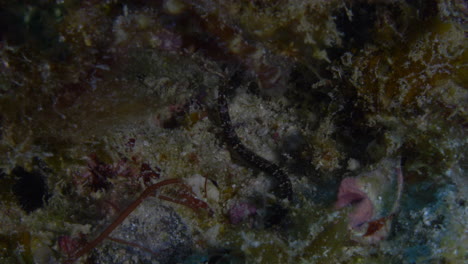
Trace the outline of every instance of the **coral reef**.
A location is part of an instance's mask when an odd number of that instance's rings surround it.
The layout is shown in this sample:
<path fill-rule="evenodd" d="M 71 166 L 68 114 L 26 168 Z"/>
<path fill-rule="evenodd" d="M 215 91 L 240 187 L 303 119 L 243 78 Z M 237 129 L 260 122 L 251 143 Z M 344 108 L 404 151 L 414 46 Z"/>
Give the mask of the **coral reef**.
<path fill-rule="evenodd" d="M 284 0 L 229 1 L 225 0 L 97 1 L 54 1 L 2 1 L 0 9 L 0 220 L 0 263 L 408 263 L 463 263 L 467 261 L 467 126 L 468 78 L 466 41 L 468 8 L 465 0 L 326 1 Z"/>

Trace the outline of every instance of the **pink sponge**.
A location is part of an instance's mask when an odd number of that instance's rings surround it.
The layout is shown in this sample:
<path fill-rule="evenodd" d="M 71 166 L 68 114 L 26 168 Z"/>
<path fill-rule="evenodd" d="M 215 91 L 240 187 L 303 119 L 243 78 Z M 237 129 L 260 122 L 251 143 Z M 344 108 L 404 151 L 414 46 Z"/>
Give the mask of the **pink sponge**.
<path fill-rule="evenodd" d="M 234 205 L 229 211 L 229 218 L 231 223 L 234 224 L 238 224 L 242 222 L 248 218 L 248 217 L 253 215 L 256 214 L 256 207 L 248 203 L 243 202 L 239 202 Z"/>

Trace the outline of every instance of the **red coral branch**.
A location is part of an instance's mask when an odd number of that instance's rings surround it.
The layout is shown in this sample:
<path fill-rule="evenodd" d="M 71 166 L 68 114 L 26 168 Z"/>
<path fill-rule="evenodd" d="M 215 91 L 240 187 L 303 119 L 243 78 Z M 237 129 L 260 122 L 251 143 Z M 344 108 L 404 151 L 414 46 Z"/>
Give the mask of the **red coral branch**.
<path fill-rule="evenodd" d="M 183 205 L 192 209 L 197 212 L 199 212 L 201 208 L 202 209 L 207 210 L 211 216 L 213 213 L 207 203 L 189 194 L 183 193 L 185 194 L 179 194 L 180 200 L 174 199 L 170 197 L 162 195 L 158 196 L 158 198 L 178 204 Z"/>
<path fill-rule="evenodd" d="M 125 209 L 99 236 L 85 246 L 80 250 L 70 256 L 66 263 L 70 264 L 75 262 L 78 259 L 89 252 L 104 240 L 104 239 L 109 238 L 110 233 L 122 223 L 148 196 L 153 196 L 155 191 L 166 185 L 175 184 L 180 184 L 183 190 L 177 192 L 177 196 L 181 199 L 178 200 L 164 195 L 157 196 L 161 199 L 186 206 L 196 211 L 203 209 L 208 211 L 211 216 L 213 213 L 206 202 L 196 198 L 191 188 L 183 183 L 181 179 L 167 179 L 147 187 L 140 196 Z M 111 238 L 111 240 L 131 245 L 134 243 L 124 241 L 119 239 Z M 147 249 L 137 244 L 137 247 L 147 251 Z"/>
<path fill-rule="evenodd" d="M 99 236 L 85 246 L 74 254 L 65 262 L 69 264 L 74 263 L 78 259 L 89 252 L 99 244 L 106 238 L 108 237 L 110 233 L 122 223 L 147 197 L 154 195 L 154 192 L 165 185 L 181 183 L 183 182 L 179 179 L 167 179 L 152 185 L 145 189 L 142 194 L 121 213 L 114 222 L 107 227 Z"/>

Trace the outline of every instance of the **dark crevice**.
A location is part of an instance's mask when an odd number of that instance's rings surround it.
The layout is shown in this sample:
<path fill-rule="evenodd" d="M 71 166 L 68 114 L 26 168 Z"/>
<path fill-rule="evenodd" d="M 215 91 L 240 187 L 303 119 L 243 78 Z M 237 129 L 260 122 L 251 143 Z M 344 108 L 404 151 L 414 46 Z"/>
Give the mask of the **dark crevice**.
<path fill-rule="evenodd" d="M 344 51 L 359 50 L 367 44 L 372 43 L 374 35 L 373 33 L 375 24 L 377 17 L 377 8 L 376 4 L 364 2 L 357 2 L 348 7 L 349 11 L 348 11 L 343 8 L 340 9 L 334 14 L 337 30 L 343 34 L 342 37 L 343 47 L 337 47 L 327 50 L 330 59 L 334 60 L 340 57 Z M 353 15 L 349 16 L 349 12 Z"/>
<path fill-rule="evenodd" d="M 47 186 L 44 175 L 37 171 L 28 172 L 23 167 L 17 167 L 11 172 L 17 179 L 16 183 L 13 186 L 13 192 L 23 210 L 29 213 L 35 210 L 43 207 L 47 201 L 49 197 Z"/>

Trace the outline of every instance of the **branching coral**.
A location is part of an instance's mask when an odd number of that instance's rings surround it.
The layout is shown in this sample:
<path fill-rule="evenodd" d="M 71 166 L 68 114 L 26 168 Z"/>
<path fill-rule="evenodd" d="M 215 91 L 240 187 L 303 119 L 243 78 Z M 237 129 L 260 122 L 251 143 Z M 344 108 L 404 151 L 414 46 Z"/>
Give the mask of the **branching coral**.
<path fill-rule="evenodd" d="M 113 230 L 117 228 L 145 199 L 150 196 L 154 196 L 156 191 L 160 188 L 167 185 L 176 184 L 181 184 L 185 189 L 190 188 L 183 184 L 182 180 L 178 179 L 166 179 L 150 186 L 145 189 L 136 200 L 131 203 L 127 208 L 123 210 L 115 220 L 102 232 L 95 239 L 88 243 L 82 248 L 77 251 L 72 253 L 68 258 L 67 263 L 74 263 L 78 259 L 84 255 L 88 253 L 98 245 L 105 239 L 109 237 Z M 209 210 L 209 206 L 204 202 L 194 197 L 186 192 L 183 192 L 182 195 L 181 200 L 176 200 L 163 195 L 157 196 L 161 199 L 181 204 L 193 209 L 197 211 L 200 209 Z"/>

